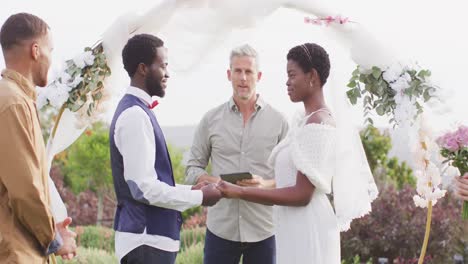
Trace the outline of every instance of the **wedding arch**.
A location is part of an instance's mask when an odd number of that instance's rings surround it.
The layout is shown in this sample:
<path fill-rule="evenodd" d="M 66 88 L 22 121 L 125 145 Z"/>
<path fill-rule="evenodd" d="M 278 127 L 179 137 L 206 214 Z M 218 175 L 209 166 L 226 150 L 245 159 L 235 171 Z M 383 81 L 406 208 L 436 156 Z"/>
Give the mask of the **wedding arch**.
<path fill-rule="evenodd" d="M 324 31 L 330 32 L 347 51 L 357 67 L 353 73 L 349 73 L 349 83 L 339 83 L 351 104 L 362 103 L 367 123 L 373 124 L 372 113 L 389 118 L 389 123 L 393 126 L 392 133 L 400 136 L 398 146 L 405 148 L 413 157 L 412 167 L 417 177 L 418 185 L 414 199 L 415 204 L 428 210 L 426 234 L 419 264 L 423 261 L 429 235 L 432 207 L 446 192 L 440 189 L 440 176 L 442 167 L 438 147 L 431 135 L 424 113 L 431 101 L 437 100 L 438 88 L 430 82 L 430 71 L 421 68 L 415 63 L 397 61 L 359 22 L 340 15 L 315 1 L 307 0 L 259 0 L 255 1 L 243 0 L 164 0 L 142 15 L 126 14 L 120 17 L 103 33 L 102 37 L 94 46 L 86 48 L 83 53 L 66 62 L 66 67 L 50 86 L 41 93 L 38 100 L 39 107 L 50 105 L 58 110 L 58 115 L 47 144 L 47 154 L 50 165 L 54 156 L 68 147 L 77 139 L 87 126 L 98 120 L 106 109 L 106 102 L 117 93 L 112 87 L 121 79 L 121 50 L 130 36 L 140 33 L 164 34 L 166 40 L 178 39 L 172 43 L 170 49 L 185 56 L 171 56 L 171 62 L 175 71 L 188 71 L 199 58 L 200 54 L 221 45 L 234 29 L 253 28 L 279 8 L 287 8 L 296 9 L 308 15 L 298 18 L 298 23 L 307 23 L 311 25 L 322 26 Z M 51 179 L 50 182 L 54 215 L 59 221 L 67 216 L 65 207 Z"/>

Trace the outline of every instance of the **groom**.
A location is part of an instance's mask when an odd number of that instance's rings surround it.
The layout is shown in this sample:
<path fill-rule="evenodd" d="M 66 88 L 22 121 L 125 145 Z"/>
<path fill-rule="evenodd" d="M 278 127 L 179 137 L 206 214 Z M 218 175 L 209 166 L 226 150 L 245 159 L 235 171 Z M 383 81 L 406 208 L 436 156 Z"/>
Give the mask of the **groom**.
<path fill-rule="evenodd" d="M 175 185 L 171 162 L 164 137 L 152 108 L 158 104 L 152 101 L 152 96 L 164 97 L 169 76 L 167 68 L 168 62 L 167 51 L 162 40 L 152 35 L 142 34 L 130 38 L 122 53 L 124 67 L 131 79 L 130 86 L 117 107 L 110 129 L 110 142 L 111 164 L 115 190 L 118 201 L 114 224 L 115 234 L 115 251 L 121 263 L 154 263 L 171 264 L 175 262 L 176 254 L 179 249 L 179 234 L 182 221 L 180 211 L 199 205 L 212 206 L 221 198 L 221 193 L 212 185 L 201 184 L 193 186 Z"/>

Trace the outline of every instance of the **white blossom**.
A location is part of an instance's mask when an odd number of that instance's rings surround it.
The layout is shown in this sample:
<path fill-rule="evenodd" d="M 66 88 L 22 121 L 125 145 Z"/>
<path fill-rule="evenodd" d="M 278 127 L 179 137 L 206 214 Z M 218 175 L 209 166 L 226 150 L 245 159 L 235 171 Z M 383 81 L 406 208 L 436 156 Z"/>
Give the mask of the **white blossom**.
<path fill-rule="evenodd" d="M 426 208 L 428 204 L 428 202 L 423 198 L 417 195 L 415 195 L 414 197 L 413 195 L 413 200 L 416 206 L 423 208 Z"/>
<path fill-rule="evenodd" d="M 92 65 L 94 62 L 95 57 L 92 53 L 91 51 L 86 51 L 80 54 L 79 54 L 73 58 L 73 61 L 76 66 L 82 69 L 86 66 Z"/>

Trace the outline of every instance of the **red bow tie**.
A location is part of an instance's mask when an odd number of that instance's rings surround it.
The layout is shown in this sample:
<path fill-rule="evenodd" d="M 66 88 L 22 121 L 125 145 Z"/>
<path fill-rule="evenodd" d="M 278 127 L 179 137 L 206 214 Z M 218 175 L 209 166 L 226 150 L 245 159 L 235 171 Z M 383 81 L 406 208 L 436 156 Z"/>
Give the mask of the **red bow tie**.
<path fill-rule="evenodd" d="M 155 108 L 159 103 L 156 99 L 154 102 L 153 100 L 153 103 L 149 106 L 151 110 L 152 109 Z"/>

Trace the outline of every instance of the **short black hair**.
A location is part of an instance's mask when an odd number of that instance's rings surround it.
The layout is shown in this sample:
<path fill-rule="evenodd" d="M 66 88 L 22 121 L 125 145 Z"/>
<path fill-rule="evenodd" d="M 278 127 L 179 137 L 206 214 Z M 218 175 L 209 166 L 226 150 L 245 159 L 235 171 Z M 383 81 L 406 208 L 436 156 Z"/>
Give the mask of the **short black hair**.
<path fill-rule="evenodd" d="M 305 44 L 297 46 L 289 50 L 287 56 L 287 60 L 293 60 L 298 63 L 303 72 L 308 72 L 312 70 L 310 69 L 315 69 L 317 72 L 321 81 L 322 86 L 325 85 L 330 72 L 330 63 L 329 56 L 325 49 L 318 45 L 314 43 L 305 43 Z"/>
<path fill-rule="evenodd" d="M 125 69 L 130 77 L 133 77 L 136 71 L 139 64 L 143 63 L 147 65 L 151 65 L 156 57 L 157 55 L 157 48 L 164 46 L 164 42 L 156 36 L 148 34 L 138 34 L 129 39 L 122 52 L 123 64 Z"/>
<path fill-rule="evenodd" d="M 7 50 L 11 48 L 15 45 L 21 44 L 21 42 L 45 35 L 49 29 L 49 27 L 45 21 L 38 17 L 34 15 L 27 13 L 17 13 L 9 17 L 2 26 L 0 32 L 0 43 L 3 50 Z"/>

